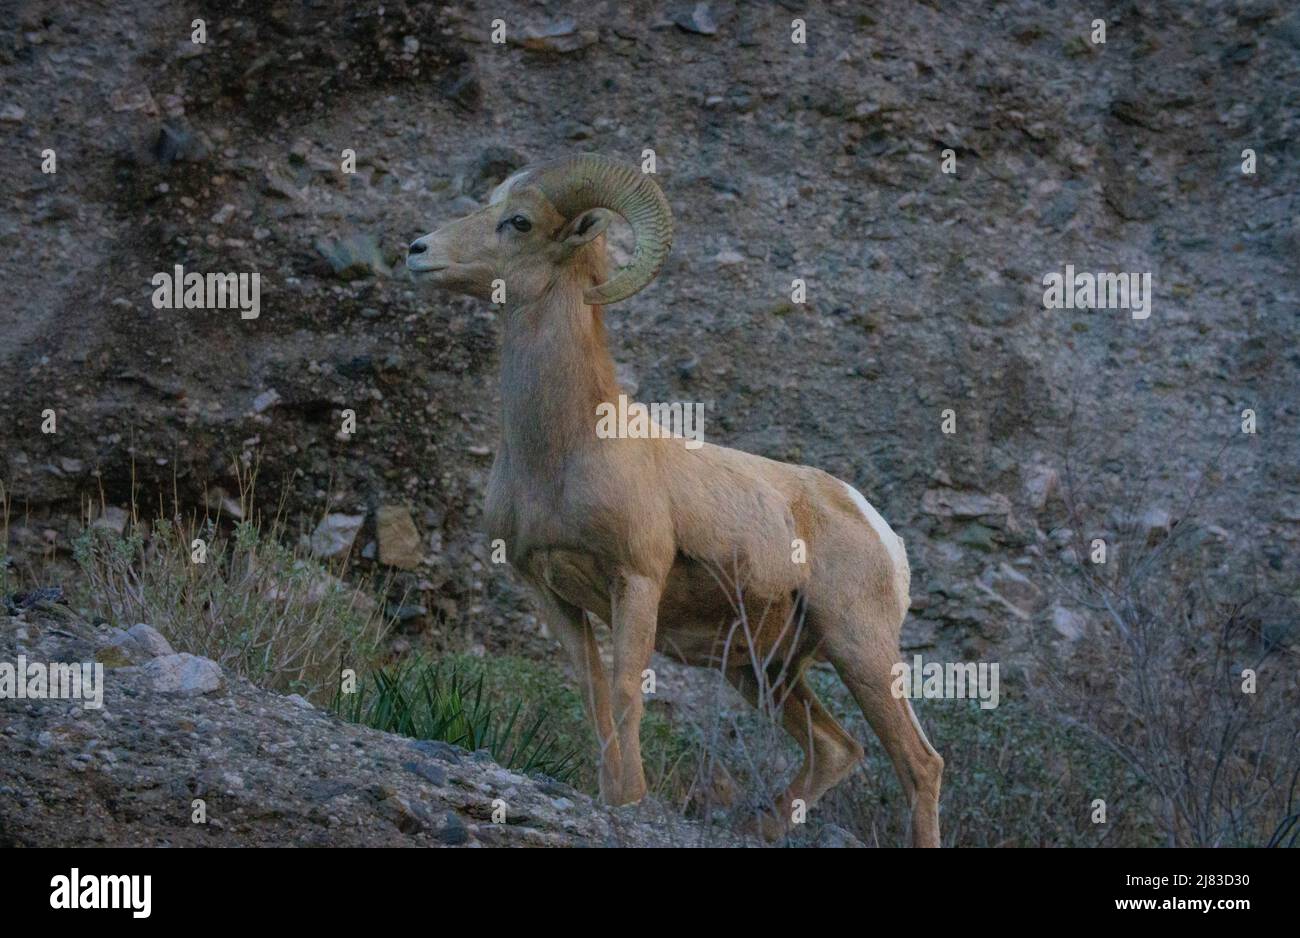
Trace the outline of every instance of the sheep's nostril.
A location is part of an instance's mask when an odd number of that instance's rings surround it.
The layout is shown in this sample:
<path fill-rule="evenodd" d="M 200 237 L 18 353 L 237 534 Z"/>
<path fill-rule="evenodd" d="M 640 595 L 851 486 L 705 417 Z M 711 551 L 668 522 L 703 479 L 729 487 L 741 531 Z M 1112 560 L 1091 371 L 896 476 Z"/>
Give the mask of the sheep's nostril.
<path fill-rule="evenodd" d="M 427 246 L 419 241 L 415 241 L 410 244 L 408 250 L 409 254 L 414 255 L 423 253 L 427 250 Z"/>

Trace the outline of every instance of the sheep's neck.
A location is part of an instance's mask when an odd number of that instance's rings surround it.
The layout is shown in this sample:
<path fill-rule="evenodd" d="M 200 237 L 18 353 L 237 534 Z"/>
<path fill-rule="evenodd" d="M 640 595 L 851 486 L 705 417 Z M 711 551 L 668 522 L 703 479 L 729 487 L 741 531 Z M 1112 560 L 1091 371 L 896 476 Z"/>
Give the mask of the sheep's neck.
<path fill-rule="evenodd" d="M 607 349 L 601 308 L 584 304 L 580 286 L 558 284 L 539 301 L 508 312 L 504 319 L 501 371 L 504 447 L 507 457 L 530 473 L 558 479 L 574 451 L 596 444 L 597 404 L 617 401 L 619 392 L 613 361 Z"/>

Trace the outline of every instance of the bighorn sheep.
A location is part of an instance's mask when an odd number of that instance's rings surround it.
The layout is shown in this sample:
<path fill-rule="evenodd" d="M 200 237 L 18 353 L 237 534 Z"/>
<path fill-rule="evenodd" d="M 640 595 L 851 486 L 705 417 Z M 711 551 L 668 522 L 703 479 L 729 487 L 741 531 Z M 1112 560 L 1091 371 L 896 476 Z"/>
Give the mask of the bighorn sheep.
<path fill-rule="evenodd" d="M 491 299 L 494 280 L 504 282 L 501 359 L 502 437 L 488 484 L 486 516 L 491 537 L 504 539 L 508 559 L 538 592 L 548 622 L 571 658 L 600 747 L 599 791 L 612 804 L 634 803 L 646 793 L 638 733 L 643 709 L 642 678 L 655 648 L 690 664 L 718 666 L 718 648 L 728 646 L 725 674 L 754 704 L 764 684 L 771 687 L 785 727 L 804 751 L 805 764 L 758 827 L 771 840 L 786 831 L 794 801 L 810 805 L 853 770 L 864 750 L 828 713 L 805 680 L 805 667 L 817 658 L 830 660 L 886 748 L 910 802 L 913 845 L 939 845 L 938 802 L 943 761 L 921 729 L 908 701 L 891 694 L 891 666 L 897 661 L 900 626 L 909 605 L 909 566 L 902 541 L 856 489 L 815 468 L 785 464 L 719 446 L 685 447 L 679 438 L 601 439 L 595 432 L 597 408 L 620 396 L 603 326 L 603 307 L 630 297 L 654 279 L 671 248 L 671 208 L 651 177 L 601 156 L 583 155 L 539 165 L 501 183 L 487 206 L 412 242 L 406 264 L 419 278 L 478 298 Z M 631 264 L 608 277 L 604 234 L 615 212 L 634 229 L 635 249 Z M 588 612 L 610 624 L 614 674 L 607 684 Z M 781 624 L 737 630 L 738 608 L 748 621 Z M 806 561 L 794 562 L 796 543 L 806 544 Z M 719 570 L 736 572 L 734 582 L 718 578 Z"/>

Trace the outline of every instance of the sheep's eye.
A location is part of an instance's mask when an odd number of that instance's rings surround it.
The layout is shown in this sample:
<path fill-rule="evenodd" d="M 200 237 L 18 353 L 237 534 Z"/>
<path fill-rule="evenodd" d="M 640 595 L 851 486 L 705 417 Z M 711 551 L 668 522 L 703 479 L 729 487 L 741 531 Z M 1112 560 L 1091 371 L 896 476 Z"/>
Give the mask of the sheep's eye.
<path fill-rule="evenodd" d="M 528 232 L 531 228 L 531 222 L 525 217 L 521 215 L 517 215 L 509 219 L 509 223 L 517 230 L 521 232 Z"/>

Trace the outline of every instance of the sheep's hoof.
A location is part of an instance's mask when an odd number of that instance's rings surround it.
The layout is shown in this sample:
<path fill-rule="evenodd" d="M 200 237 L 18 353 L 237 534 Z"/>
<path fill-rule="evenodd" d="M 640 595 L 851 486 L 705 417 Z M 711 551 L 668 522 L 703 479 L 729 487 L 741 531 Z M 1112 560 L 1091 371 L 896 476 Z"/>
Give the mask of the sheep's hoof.
<path fill-rule="evenodd" d="M 639 784 L 625 785 L 621 790 L 611 793 L 610 797 L 605 798 L 606 803 L 612 807 L 622 807 L 639 803 L 646 797 L 647 791 L 645 783 L 641 781 Z"/>
<path fill-rule="evenodd" d="M 742 831 L 747 835 L 760 838 L 768 843 L 774 843 L 784 838 L 790 830 L 790 823 L 777 805 L 771 802 L 754 806 L 750 818 L 742 827 Z"/>

